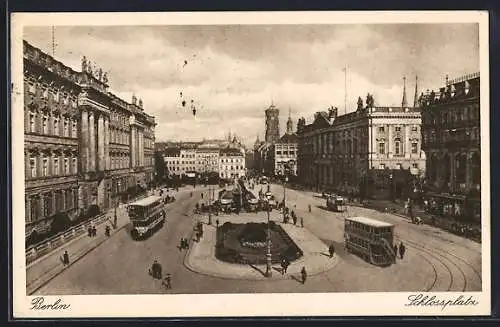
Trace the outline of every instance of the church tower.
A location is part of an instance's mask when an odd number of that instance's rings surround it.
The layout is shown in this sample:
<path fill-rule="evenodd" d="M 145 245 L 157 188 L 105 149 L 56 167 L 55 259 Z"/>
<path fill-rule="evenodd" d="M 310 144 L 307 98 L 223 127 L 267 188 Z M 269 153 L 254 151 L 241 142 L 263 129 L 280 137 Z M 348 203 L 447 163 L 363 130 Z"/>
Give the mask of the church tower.
<path fill-rule="evenodd" d="M 293 134 L 293 123 L 291 117 L 291 108 L 289 108 L 289 116 L 287 122 L 287 128 L 286 133 L 290 135 Z"/>
<path fill-rule="evenodd" d="M 404 83 L 403 90 L 402 107 L 402 108 L 406 108 L 408 106 L 406 92 L 406 78 L 404 75 L 403 79 Z"/>
<path fill-rule="evenodd" d="M 415 88 L 414 99 L 414 103 L 413 105 L 414 107 L 418 107 L 418 76 L 416 76 L 415 79 Z"/>
<path fill-rule="evenodd" d="M 280 136 L 279 123 L 279 109 L 274 106 L 272 103 L 269 108 L 265 110 L 265 123 L 266 127 L 265 132 L 265 141 L 271 143 L 275 143 L 279 140 Z"/>

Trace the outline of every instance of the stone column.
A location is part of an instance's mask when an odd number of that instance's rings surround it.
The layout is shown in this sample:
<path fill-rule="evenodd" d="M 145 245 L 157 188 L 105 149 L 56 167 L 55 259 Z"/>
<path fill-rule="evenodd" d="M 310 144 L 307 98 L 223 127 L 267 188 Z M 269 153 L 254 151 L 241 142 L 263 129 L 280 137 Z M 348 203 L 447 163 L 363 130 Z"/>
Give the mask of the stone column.
<path fill-rule="evenodd" d="M 89 168 L 89 131 L 89 123 L 88 119 L 89 119 L 87 110 L 83 109 L 81 115 L 81 133 L 80 137 L 81 159 L 81 168 L 82 172 L 87 172 Z"/>
<path fill-rule="evenodd" d="M 466 180 L 465 178 L 466 188 L 468 190 L 470 190 L 472 186 L 472 166 L 471 164 L 473 152 L 468 152 L 466 155 Z"/>
<path fill-rule="evenodd" d="M 135 126 L 130 126 L 131 130 L 130 131 L 131 134 L 130 139 L 130 159 L 131 165 L 130 167 L 132 168 L 136 166 L 136 131 Z"/>
<path fill-rule="evenodd" d="M 144 166 L 144 136 L 142 131 L 141 130 L 140 137 L 140 160 L 141 166 Z"/>
<path fill-rule="evenodd" d="M 394 141 L 393 138 L 393 126 L 389 124 L 387 125 L 388 133 L 388 140 L 387 153 L 387 157 L 392 158 L 393 156 L 392 149 L 393 151 L 392 146 Z"/>
<path fill-rule="evenodd" d="M 405 156 L 406 158 L 410 158 L 411 156 L 411 145 L 410 141 L 411 129 L 411 125 L 407 124 L 406 126 L 405 124 L 405 136 L 404 134 L 405 139 L 404 146 Z"/>
<path fill-rule="evenodd" d="M 109 129 L 109 119 L 108 117 L 104 117 L 104 167 L 105 171 L 110 169 L 109 152 L 109 136 L 110 138 Z"/>
<path fill-rule="evenodd" d="M 100 114 L 98 118 L 97 137 L 98 142 L 97 151 L 98 157 L 97 170 L 102 171 L 106 170 L 105 169 L 104 163 L 105 161 L 105 156 L 104 158 L 105 153 L 104 149 L 105 145 L 104 121 L 104 118 L 102 114 Z"/>
<path fill-rule="evenodd" d="M 89 158 L 88 171 L 95 171 L 96 169 L 96 148 L 95 129 L 95 125 L 94 116 L 95 116 L 93 112 L 89 112 Z"/>

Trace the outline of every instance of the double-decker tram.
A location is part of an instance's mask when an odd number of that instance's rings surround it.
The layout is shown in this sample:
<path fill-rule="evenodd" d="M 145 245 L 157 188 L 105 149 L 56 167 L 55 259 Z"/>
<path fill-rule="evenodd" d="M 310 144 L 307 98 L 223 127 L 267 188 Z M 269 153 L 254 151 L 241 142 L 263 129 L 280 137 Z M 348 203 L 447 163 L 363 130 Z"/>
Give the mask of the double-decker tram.
<path fill-rule="evenodd" d="M 359 256 L 372 264 L 380 266 L 386 266 L 394 263 L 396 256 L 393 246 L 394 236 L 394 225 L 388 223 L 364 217 L 349 217 L 345 218 L 344 233 L 344 238 L 346 250 Z"/>
<path fill-rule="evenodd" d="M 166 218 L 166 213 L 164 209 L 164 201 L 162 197 L 156 196 L 149 196 L 149 197 L 142 199 L 128 205 L 128 213 L 133 226 L 131 233 L 132 238 L 138 239 L 150 234 L 163 226 Z"/>

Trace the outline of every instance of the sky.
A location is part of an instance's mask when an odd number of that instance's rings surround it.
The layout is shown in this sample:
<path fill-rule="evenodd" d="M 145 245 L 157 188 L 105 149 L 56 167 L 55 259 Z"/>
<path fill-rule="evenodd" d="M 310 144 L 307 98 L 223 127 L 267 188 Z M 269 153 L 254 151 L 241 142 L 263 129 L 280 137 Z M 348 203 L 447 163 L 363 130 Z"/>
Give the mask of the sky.
<path fill-rule="evenodd" d="M 81 59 L 84 55 L 99 67 L 108 72 L 110 91 L 130 102 L 133 94 L 143 100 L 145 111 L 156 117 L 156 141 L 224 138 L 229 131 L 237 135 L 249 146 L 259 134 L 261 141 L 264 136 L 264 110 L 273 104 L 280 109 L 280 130 L 284 134 L 289 111 L 295 128 L 298 118 L 305 117 L 308 123 L 312 121 L 314 113 L 334 106 L 339 108 L 339 114 L 344 113 L 344 100 L 347 93 L 347 113 L 355 109 L 358 95 L 364 99 L 367 93 L 373 94 L 376 106 L 401 106 L 404 75 L 407 79 L 407 96 L 409 104 L 413 103 L 416 74 L 418 78 L 419 92 L 444 86 L 446 74 L 453 78 L 479 71 L 479 24 L 349 24 L 345 25 L 213 25 L 165 26 L 59 26 L 54 28 L 55 58 L 76 70 L 81 71 Z M 52 26 L 24 28 L 24 40 L 52 55 Z M 192 99 L 197 109 L 195 117 L 189 107 Z M 347 66 L 347 74 L 342 70 Z"/>

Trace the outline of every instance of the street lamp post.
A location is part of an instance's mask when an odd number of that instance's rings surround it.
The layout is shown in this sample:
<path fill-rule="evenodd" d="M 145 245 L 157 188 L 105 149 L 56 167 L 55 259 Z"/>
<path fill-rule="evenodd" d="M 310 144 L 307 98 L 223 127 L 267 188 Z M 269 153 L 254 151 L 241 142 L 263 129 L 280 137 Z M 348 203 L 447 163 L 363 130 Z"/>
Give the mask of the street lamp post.
<path fill-rule="evenodd" d="M 265 276 L 267 277 L 271 277 L 272 275 L 272 260 L 271 247 L 270 226 L 270 215 L 269 204 L 269 200 L 267 200 L 268 204 L 267 209 L 267 243 L 266 264 L 266 269 Z"/>

